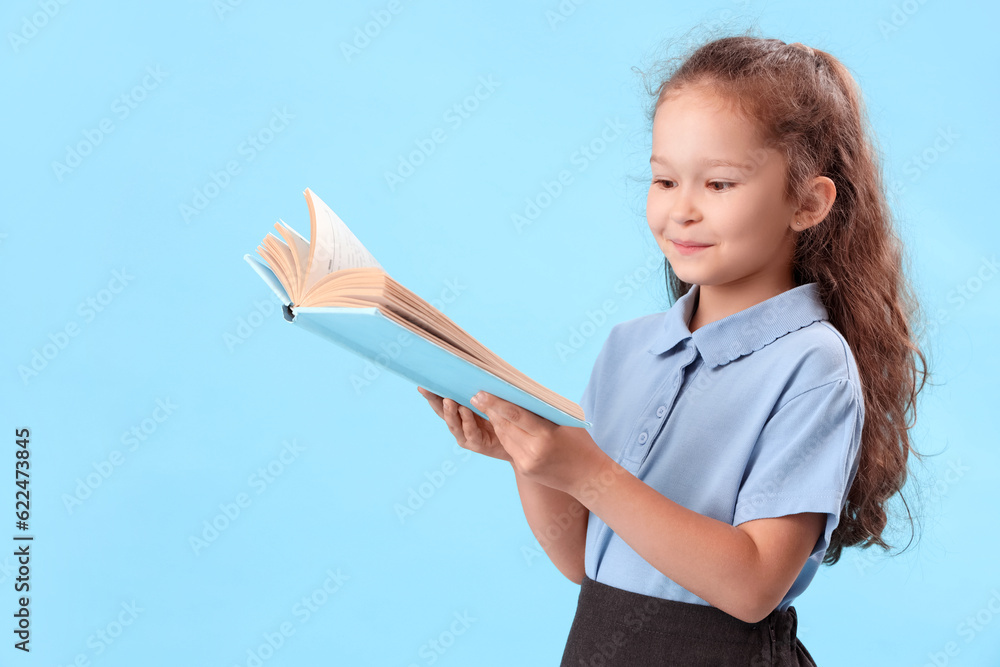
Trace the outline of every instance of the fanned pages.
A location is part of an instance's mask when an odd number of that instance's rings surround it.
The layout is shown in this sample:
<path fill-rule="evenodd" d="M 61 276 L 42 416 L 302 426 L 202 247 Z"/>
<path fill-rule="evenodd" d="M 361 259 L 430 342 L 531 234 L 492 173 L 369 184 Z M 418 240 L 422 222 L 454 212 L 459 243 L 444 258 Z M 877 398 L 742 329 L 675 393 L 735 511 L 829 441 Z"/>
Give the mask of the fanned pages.
<path fill-rule="evenodd" d="M 578 405 L 532 380 L 495 354 L 423 299 L 390 277 L 339 217 L 308 187 L 304 192 L 309 207 L 311 236 L 308 241 L 282 221 L 274 225 L 279 237 L 268 232 L 257 251 L 288 295 L 290 320 L 296 322 L 295 309 L 306 309 L 310 316 L 307 328 L 337 341 L 364 356 L 375 356 L 367 340 L 359 340 L 359 331 L 366 330 L 369 336 L 394 331 L 413 333 L 457 359 L 494 377 L 527 396 L 536 412 L 546 411 L 550 406 L 571 418 L 564 423 L 585 424 L 583 411 Z M 399 374 L 430 385 L 433 381 L 434 368 L 422 368 L 418 375 L 404 353 L 396 362 Z M 396 328 L 359 326 L 352 313 L 386 318 Z M 465 367 L 452 365 L 451 358 L 436 356 L 441 368 L 451 365 L 452 379 Z M 471 394 L 460 401 L 467 405 Z M 476 371 L 464 375 L 475 376 Z"/>
<path fill-rule="evenodd" d="M 308 187 L 305 191 L 310 214 L 312 242 L 309 247 L 307 279 L 305 289 L 307 290 L 322 277 L 345 269 L 372 267 L 377 269 L 382 267 L 335 213 L 317 196 Z"/>

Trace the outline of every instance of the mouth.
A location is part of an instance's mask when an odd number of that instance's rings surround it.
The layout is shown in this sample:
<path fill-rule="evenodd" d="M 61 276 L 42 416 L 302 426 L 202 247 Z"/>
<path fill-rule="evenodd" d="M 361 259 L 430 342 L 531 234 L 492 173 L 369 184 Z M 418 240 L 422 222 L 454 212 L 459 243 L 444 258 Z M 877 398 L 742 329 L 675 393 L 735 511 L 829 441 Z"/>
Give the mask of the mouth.
<path fill-rule="evenodd" d="M 683 243 L 673 240 L 670 241 L 678 251 L 683 255 L 690 255 L 711 246 L 709 244 Z"/>

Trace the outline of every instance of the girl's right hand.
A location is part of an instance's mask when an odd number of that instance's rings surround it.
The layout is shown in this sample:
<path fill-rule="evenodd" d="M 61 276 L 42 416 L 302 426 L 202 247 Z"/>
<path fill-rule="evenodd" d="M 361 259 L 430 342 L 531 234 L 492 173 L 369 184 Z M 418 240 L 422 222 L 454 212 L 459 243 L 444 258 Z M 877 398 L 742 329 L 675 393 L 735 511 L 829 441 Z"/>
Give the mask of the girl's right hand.
<path fill-rule="evenodd" d="M 461 447 L 497 459 L 513 463 L 512 457 L 506 452 L 489 421 L 481 417 L 465 406 L 459 404 L 452 399 L 444 398 L 418 386 L 418 390 L 428 402 L 437 415 L 445 421 L 449 430 Z"/>

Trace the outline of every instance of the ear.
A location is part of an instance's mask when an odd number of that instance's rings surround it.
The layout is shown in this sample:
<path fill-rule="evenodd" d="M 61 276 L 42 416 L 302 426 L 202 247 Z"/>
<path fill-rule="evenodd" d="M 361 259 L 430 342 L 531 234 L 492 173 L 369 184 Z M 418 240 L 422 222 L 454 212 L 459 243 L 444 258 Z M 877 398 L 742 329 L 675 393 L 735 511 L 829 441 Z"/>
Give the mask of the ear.
<path fill-rule="evenodd" d="M 836 186 L 830 178 L 823 176 L 816 176 L 809 182 L 805 204 L 796 211 L 793 217 L 792 229 L 796 231 L 802 231 L 824 221 L 836 198 Z"/>

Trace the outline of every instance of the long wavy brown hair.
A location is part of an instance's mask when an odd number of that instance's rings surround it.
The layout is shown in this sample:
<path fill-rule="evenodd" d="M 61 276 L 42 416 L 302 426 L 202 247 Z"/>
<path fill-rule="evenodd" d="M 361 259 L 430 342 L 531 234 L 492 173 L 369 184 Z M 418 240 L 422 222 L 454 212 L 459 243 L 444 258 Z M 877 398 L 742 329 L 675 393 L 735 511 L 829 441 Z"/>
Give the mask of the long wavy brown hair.
<path fill-rule="evenodd" d="M 861 91 L 846 66 L 830 53 L 795 43 L 744 34 L 692 45 L 686 53 L 661 63 L 652 86 L 647 80 L 646 89 L 653 100 L 647 114 L 650 124 L 664 96 L 686 89 L 711 90 L 756 127 L 765 147 L 779 149 L 788 163 L 785 199 L 801 205 L 808 203 L 805 185 L 815 175 L 829 176 L 836 186 L 836 200 L 823 222 L 798 233 L 792 274 L 796 285 L 816 282 L 831 323 L 846 338 L 859 368 L 865 411 L 858 472 L 822 563 L 832 565 L 838 561 L 845 546 L 892 548 L 881 538 L 887 524 L 887 506 L 908 480 L 908 455 L 923 456 L 913 448 L 907 431 L 915 424 L 916 398 L 929 374 L 925 357 L 914 334 L 916 324 L 923 322 L 922 311 L 904 271 L 904 248 L 896 231 Z M 679 279 L 665 259 L 666 285 L 674 302 L 693 286 Z M 904 498 L 912 528 L 914 518 Z"/>

